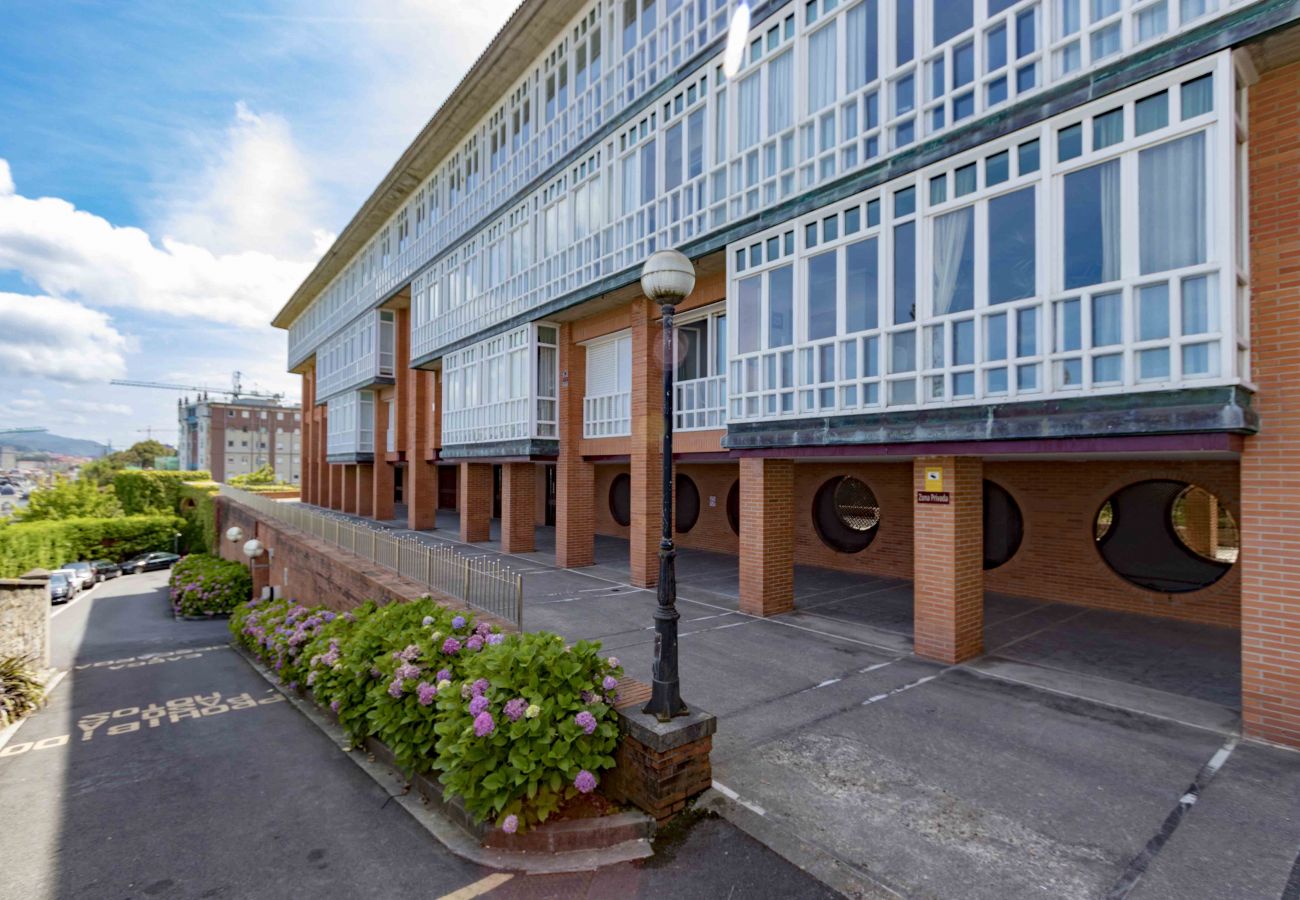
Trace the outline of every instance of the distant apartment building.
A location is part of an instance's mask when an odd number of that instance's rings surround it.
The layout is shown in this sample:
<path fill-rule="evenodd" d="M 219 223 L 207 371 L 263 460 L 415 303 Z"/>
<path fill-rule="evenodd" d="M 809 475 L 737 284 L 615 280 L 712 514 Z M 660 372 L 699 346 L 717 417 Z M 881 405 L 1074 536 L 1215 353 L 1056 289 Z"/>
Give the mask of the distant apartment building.
<path fill-rule="evenodd" d="M 301 413 L 298 405 L 281 405 L 269 400 L 251 398 L 226 401 L 205 399 L 183 400 L 178 403 L 179 449 L 180 469 L 189 471 L 208 470 L 217 482 L 252 472 L 269 463 L 282 482 L 298 484 L 301 477 Z"/>

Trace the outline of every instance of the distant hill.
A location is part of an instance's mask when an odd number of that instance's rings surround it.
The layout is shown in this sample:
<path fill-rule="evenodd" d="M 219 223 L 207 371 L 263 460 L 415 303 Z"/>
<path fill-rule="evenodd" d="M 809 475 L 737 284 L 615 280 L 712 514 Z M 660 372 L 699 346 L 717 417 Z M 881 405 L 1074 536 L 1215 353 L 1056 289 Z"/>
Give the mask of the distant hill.
<path fill-rule="evenodd" d="M 109 448 L 105 445 L 92 440 L 71 438 L 49 433 L 20 434 L 0 435 L 0 446 L 9 446 L 20 450 L 41 451 L 71 456 L 97 458 L 105 454 Z"/>

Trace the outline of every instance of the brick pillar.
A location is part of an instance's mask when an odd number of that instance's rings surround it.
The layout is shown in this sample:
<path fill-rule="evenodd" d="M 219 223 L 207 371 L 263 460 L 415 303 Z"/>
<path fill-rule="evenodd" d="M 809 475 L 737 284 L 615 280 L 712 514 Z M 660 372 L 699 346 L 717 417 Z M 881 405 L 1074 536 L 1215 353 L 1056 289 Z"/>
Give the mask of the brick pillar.
<path fill-rule="evenodd" d="M 651 301 L 640 297 L 632 303 L 632 351 L 631 430 L 630 449 L 631 517 L 629 532 L 630 572 L 632 585 L 650 588 L 658 583 L 658 553 L 661 525 L 662 474 L 661 468 L 663 427 L 662 412 L 662 328 L 654 316 L 657 310 Z"/>
<path fill-rule="evenodd" d="M 384 466 L 388 464 L 381 462 L 373 464 L 361 464 L 355 467 L 356 471 L 356 498 L 357 514 L 362 516 L 373 517 L 374 511 L 373 498 L 374 488 L 374 473 L 376 466 Z"/>
<path fill-rule="evenodd" d="M 914 460 L 914 490 L 921 493 L 927 485 L 927 469 L 941 469 L 943 491 L 949 495 L 950 503 L 917 503 L 914 518 L 914 652 L 919 656 L 955 664 L 983 653 L 983 604 L 982 459 L 963 457 L 919 457 Z"/>
<path fill-rule="evenodd" d="M 502 509 L 501 534 L 502 550 L 507 553 L 517 553 L 532 552 L 535 548 L 536 498 L 537 472 L 535 463 L 507 463 L 502 466 Z M 491 486 L 489 468 L 489 491 Z"/>
<path fill-rule="evenodd" d="M 742 458 L 740 462 L 740 611 L 767 617 L 794 609 L 793 463 L 790 459 Z"/>
<path fill-rule="evenodd" d="M 328 432 L 327 408 L 319 405 L 313 412 L 314 417 L 313 436 L 313 451 L 315 458 L 315 469 L 314 473 L 315 487 L 314 492 L 316 505 L 329 507 L 330 481 L 330 466 L 326 460 Z"/>
<path fill-rule="evenodd" d="M 1203 490 L 1195 489 L 1186 493 L 1182 504 L 1184 541 L 1191 549 L 1204 556 L 1213 557 L 1217 547 L 1217 527 L 1218 505 L 1217 498 Z"/>
<path fill-rule="evenodd" d="M 1300 63 L 1267 72 L 1249 91 L 1249 130 L 1252 374 L 1259 391 L 1253 397 L 1262 425 L 1258 434 L 1245 438 L 1241 462 L 1240 561 L 1242 572 L 1242 695 L 1244 731 L 1251 736 L 1300 747 L 1300 530 L 1293 501 L 1300 488 L 1300 329 L 1300 300 L 1295 273 L 1300 267 L 1300 233 L 1294 212 L 1300 200 L 1300 184 L 1295 175 L 1300 159 L 1300 122 L 1294 113 L 1300 106 Z"/>
<path fill-rule="evenodd" d="M 387 461 L 385 455 L 388 444 L 388 430 L 396 426 L 388 421 L 388 405 L 385 399 L 375 401 L 375 442 L 376 450 L 371 482 L 371 495 L 370 504 L 371 514 L 377 521 L 388 521 L 394 519 L 394 464 Z"/>
<path fill-rule="evenodd" d="M 358 511 L 358 472 L 359 466 L 354 464 L 342 466 L 343 472 L 342 503 L 341 511 L 355 515 Z"/>
<path fill-rule="evenodd" d="M 407 381 L 406 417 L 407 433 L 406 448 L 407 466 L 404 485 L 407 510 L 408 528 L 419 530 L 433 530 L 436 526 L 437 488 L 437 467 L 426 458 L 430 450 L 429 429 L 434 373 L 426 370 L 407 370 L 409 374 Z"/>
<path fill-rule="evenodd" d="M 581 457 L 580 446 L 583 430 L 583 401 L 585 393 L 585 349 L 573 343 L 571 323 L 560 325 L 559 366 L 561 373 L 559 389 L 559 452 L 556 475 L 556 565 L 563 568 L 594 565 L 594 486 L 595 466 Z"/>
<path fill-rule="evenodd" d="M 343 509 L 344 495 L 344 466 L 340 464 L 329 464 L 328 469 L 328 505 L 330 509 L 339 510 Z"/>
<path fill-rule="evenodd" d="M 459 473 L 460 540 L 467 543 L 482 542 L 490 539 L 490 525 L 493 503 L 493 484 L 492 465 L 487 463 L 460 463 Z"/>
<path fill-rule="evenodd" d="M 306 503 L 314 503 L 313 491 L 314 485 L 313 474 L 315 459 L 309 450 L 312 433 L 312 419 L 311 412 L 314 407 L 314 392 L 315 372 L 314 367 L 308 369 L 302 376 L 301 402 L 302 414 L 300 433 L 300 500 Z"/>

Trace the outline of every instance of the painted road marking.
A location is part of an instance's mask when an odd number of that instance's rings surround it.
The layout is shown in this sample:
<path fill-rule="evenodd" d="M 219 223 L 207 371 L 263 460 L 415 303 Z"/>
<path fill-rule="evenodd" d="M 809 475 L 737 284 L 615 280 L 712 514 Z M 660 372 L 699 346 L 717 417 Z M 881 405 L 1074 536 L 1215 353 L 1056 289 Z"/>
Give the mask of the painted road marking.
<path fill-rule="evenodd" d="M 0 751 L 4 750 L 12 738 L 27 720 L 36 714 L 32 713 L 0 730 Z M 44 687 L 44 699 L 42 707 L 47 703 L 57 687 L 68 674 L 65 669 L 56 673 Z"/>
<path fill-rule="evenodd" d="M 737 792 L 718 781 L 714 780 L 711 786 L 720 793 L 739 804 L 761 816 L 766 816 L 766 811 L 761 807 L 745 800 L 740 797 Z"/>
<path fill-rule="evenodd" d="M 140 731 L 143 724 L 150 728 L 157 728 L 165 722 L 177 724 L 186 719 L 208 718 L 229 712 L 253 709 L 273 703 L 285 702 L 285 697 L 278 692 L 268 691 L 272 696 L 256 699 L 246 692 L 223 699 L 220 692 L 175 698 L 165 701 L 163 705 L 152 703 L 145 707 L 127 707 L 107 712 L 99 712 L 81 716 L 76 723 L 83 743 L 93 740 L 98 730 L 108 724 L 102 736 L 114 736 Z M 5 745 L 0 750 L 0 758 L 13 757 L 32 751 L 49 749 L 67 744 L 72 736 L 65 734 L 46 739 Z"/>
<path fill-rule="evenodd" d="M 484 894 L 506 883 L 514 877 L 512 873 L 498 872 L 443 896 L 438 900 L 471 900 Z"/>
<path fill-rule="evenodd" d="M 104 582 L 97 582 L 90 588 L 78 594 L 71 600 L 63 604 L 58 609 L 51 611 L 50 618 L 56 617 L 79 603 L 82 599 L 90 597 Z"/>
<path fill-rule="evenodd" d="M 186 659 L 200 658 L 204 652 L 230 649 L 228 644 L 220 644 L 200 647 L 171 650 L 112 660 L 104 660 L 73 666 L 74 672 L 94 668 L 107 668 L 111 670 L 119 670 L 123 668 L 135 668 Z"/>
<path fill-rule="evenodd" d="M 930 682 L 938 677 L 944 672 L 940 672 L 933 675 L 927 676 L 899 687 L 887 692 L 875 695 L 862 702 L 862 706 L 870 705 L 924 684 Z"/>

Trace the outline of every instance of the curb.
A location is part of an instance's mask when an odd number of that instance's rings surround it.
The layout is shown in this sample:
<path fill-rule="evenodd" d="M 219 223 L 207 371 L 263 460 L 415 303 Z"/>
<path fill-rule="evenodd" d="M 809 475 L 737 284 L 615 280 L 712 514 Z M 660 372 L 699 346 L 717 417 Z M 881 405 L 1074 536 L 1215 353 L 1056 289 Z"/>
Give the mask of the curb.
<path fill-rule="evenodd" d="M 432 791 L 439 799 L 435 805 L 420 788 L 421 778 L 408 785 L 405 775 L 382 759 L 374 750 L 386 751 L 382 744 L 368 740 L 365 753 L 351 753 L 350 743 L 342 728 L 332 721 L 313 703 L 283 685 L 246 649 L 232 641 L 230 646 L 259 675 L 280 693 L 379 785 L 442 845 L 457 856 L 479 865 L 529 874 L 559 874 L 591 871 L 601 867 L 653 856 L 653 850 L 647 837 L 631 837 L 611 846 L 594 849 L 550 851 L 511 850 L 483 846 L 449 815 L 440 798 L 441 791 L 433 784 Z M 627 823 L 620 821 L 616 825 L 620 831 Z"/>

